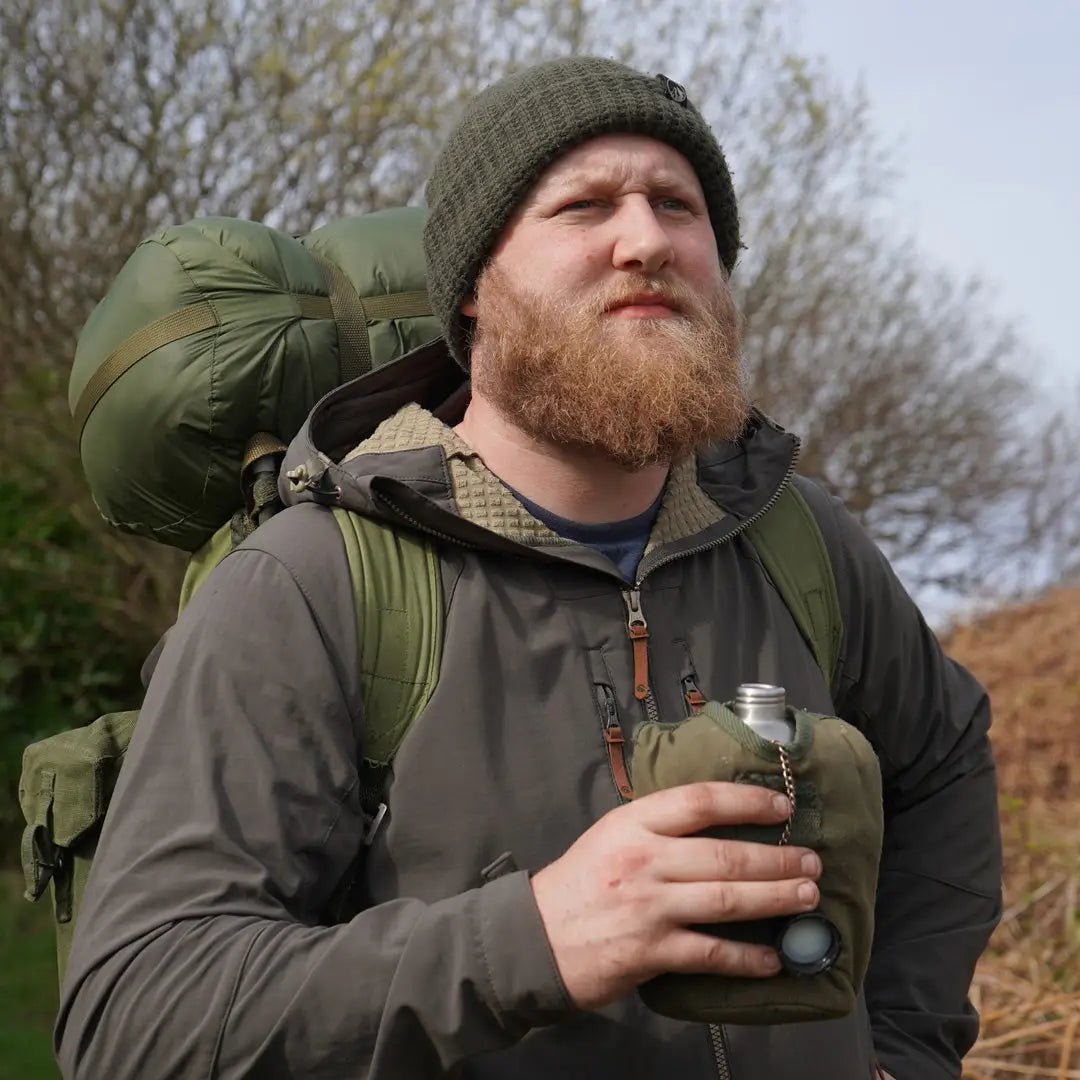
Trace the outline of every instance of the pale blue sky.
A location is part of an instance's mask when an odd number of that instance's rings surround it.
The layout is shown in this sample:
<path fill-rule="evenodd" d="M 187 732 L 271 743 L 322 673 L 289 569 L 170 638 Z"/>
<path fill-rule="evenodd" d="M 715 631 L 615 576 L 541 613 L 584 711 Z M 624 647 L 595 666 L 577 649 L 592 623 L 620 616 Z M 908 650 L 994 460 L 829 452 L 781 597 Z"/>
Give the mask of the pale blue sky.
<path fill-rule="evenodd" d="M 990 283 L 1001 314 L 1013 320 L 1045 364 L 1036 379 L 1050 390 L 1080 385 L 1080 79 L 1080 0 L 802 0 L 794 6 L 793 29 L 800 51 L 825 57 L 832 71 L 848 85 L 861 77 L 870 100 L 873 127 L 891 147 L 903 173 L 896 190 L 896 211 L 933 258 L 964 276 L 973 272 Z"/>

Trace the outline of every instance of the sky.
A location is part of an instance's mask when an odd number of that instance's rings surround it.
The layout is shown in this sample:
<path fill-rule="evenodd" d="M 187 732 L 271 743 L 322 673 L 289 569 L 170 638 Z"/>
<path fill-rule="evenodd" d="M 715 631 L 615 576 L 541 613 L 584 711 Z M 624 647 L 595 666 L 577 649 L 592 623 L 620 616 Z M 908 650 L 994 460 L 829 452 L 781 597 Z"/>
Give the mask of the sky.
<path fill-rule="evenodd" d="M 930 257 L 963 277 L 974 274 L 987 282 L 995 313 L 1014 323 L 1038 359 L 1031 374 L 1039 386 L 1055 395 L 1080 388 L 1080 347 L 1075 329 L 1080 301 L 1080 0 L 803 0 L 794 7 L 791 26 L 798 51 L 823 57 L 832 73 L 848 85 L 861 78 L 869 100 L 873 128 L 893 151 L 901 173 L 893 202 Z"/>

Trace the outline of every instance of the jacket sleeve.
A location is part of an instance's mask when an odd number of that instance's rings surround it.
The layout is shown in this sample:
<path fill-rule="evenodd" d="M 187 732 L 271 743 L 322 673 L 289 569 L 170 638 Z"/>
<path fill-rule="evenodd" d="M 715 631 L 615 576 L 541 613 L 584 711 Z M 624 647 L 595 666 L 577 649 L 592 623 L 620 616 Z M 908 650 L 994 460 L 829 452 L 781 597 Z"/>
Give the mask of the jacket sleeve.
<path fill-rule="evenodd" d="M 875 917 L 875 938 L 865 989 L 876 1049 L 883 1067 L 900 1080 L 960 1078 L 962 1058 L 978 1036 L 978 1018 L 967 996 L 974 968 L 1001 914 L 1001 854 L 994 763 L 988 738 L 990 707 L 985 691 L 965 669 L 949 659 L 879 550 L 843 506 L 817 490 L 805 491 L 817 509 L 833 558 L 844 621 L 842 656 L 833 689 L 839 715 L 864 732 L 877 752 L 882 770 L 885 826 Z"/>
<path fill-rule="evenodd" d="M 511 1044 L 531 1028 L 571 1013 L 525 873 L 515 873 L 473 890 L 427 903 L 408 898 L 373 906 L 343 925 L 320 925 L 319 917 L 361 846 L 361 813 L 358 799 L 359 693 L 351 592 L 343 553 L 324 560 L 324 574 L 298 576 L 278 546 L 274 554 L 246 547 L 234 552 L 209 578 L 170 634 L 155 670 L 95 857 L 62 994 L 55 1039 L 65 1078 L 248 1077 L 439 1077 L 469 1056 Z M 324 513 L 338 544 L 337 525 Z"/>

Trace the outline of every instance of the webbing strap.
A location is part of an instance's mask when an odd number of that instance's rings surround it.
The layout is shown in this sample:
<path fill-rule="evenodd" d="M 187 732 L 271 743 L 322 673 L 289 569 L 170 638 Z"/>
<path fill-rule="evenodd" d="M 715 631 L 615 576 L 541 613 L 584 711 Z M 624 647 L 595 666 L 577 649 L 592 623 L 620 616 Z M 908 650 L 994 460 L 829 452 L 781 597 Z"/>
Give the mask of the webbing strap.
<path fill-rule="evenodd" d="M 269 454 L 283 453 L 287 450 L 287 446 L 273 434 L 266 432 L 257 432 L 246 442 L 241 469 L 241 477 L 249 466 L 259 459 Z"/>
<path fill-rule="evenodd" d="M 769 511 L 748 529 L 747 533 L 765 568 L 793 617 L 802 635 L 810 647 L 827 683 L 831 684 L 840 653 L 843 631 L 843 624 L 833 567 L 817 521 L 802 495 L 789 484 Z"/>
<path fill-rule="evenodd" d="M 365 310 L 356 289 L 348 275 L 335 263 L 310 247 L 309 252 L 326 273 L 332 316 L 337 324 L 339 347 L 339 374 L 342 384 L 369 372 L 372 366 L 372 362 Z"/>
<path fill-rule="evenodd" d="M 362 298 L 362 306 L 369 322 L 431 316 L 432 312 L 429 295 L 425 290 L 398 293 L 375 295 Z"/>
<path fill-rule="evenodd" d="M 209 302 L 201 302 L 170 313 L 158 319 L 129 336 L 111 353 L 93 374 L 83 389 L 73 411 L 74 422 L 80 440 L 88 418 L 103 396 L 121 376 L 156 349 L 192 334 L 218 326 L 220 321 Z M 328 320 L 337 318 L 332 298 L 311 294 L 292 294 L 301 318 Z M 363 334 L 364 350 L 368 348 L 365 328 Z M 357 298 L 359 317 L 364 317 Z"/>
<path fill-rule="evenodd" d="M 218 325 L 218 319 L 211 305 L 205 301 L 178 310 L 156 320 L 130 336 L 110 354 L 88 381 L 80 395 L 73 413 L 76 428 L 80 439 L 87 420 L 101 398 L 119 377 L 154 350 L 186 336 Z"/>
<path fill-rule="evenodd" d="M 364 709 L 363 759 L 376 767 L 389 765 L 410 725 L 427 704 L 437 680 L 441 661 L 443 629 L 443 604 L 441 574 L 433 548 L 420 536 L 394 529 L 384 523 L 336 508 L 333 512 L 342 533 L 354 591 Z"/>
<path fill-rule="evenodd" d="M 330 297 L 311 294 L 293 294 L 302 318 L 329 320 L 334 319 L 334 311 Z"/>

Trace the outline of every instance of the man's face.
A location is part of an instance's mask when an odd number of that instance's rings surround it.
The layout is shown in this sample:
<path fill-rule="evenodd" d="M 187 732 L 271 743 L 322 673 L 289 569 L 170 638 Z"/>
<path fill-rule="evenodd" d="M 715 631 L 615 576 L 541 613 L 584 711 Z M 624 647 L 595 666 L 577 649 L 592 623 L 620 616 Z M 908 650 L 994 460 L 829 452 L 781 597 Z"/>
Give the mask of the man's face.
<path fill-rule="evenodd" d="M 630 470 L 683 456 L 702 444 L 738 435 L 748 411 L 739 376 L 737 316 L 720 261 L 701 186 L 689 162 L 667 144 L 642 136 L 604 135 L 579 146 L 551 164 L 518 209 L 478 281 L 476 299 L 462 306 L 476 321 L 471 361 L 473 388 L 530 435 L 544 441 L 593 449 Z"/>

